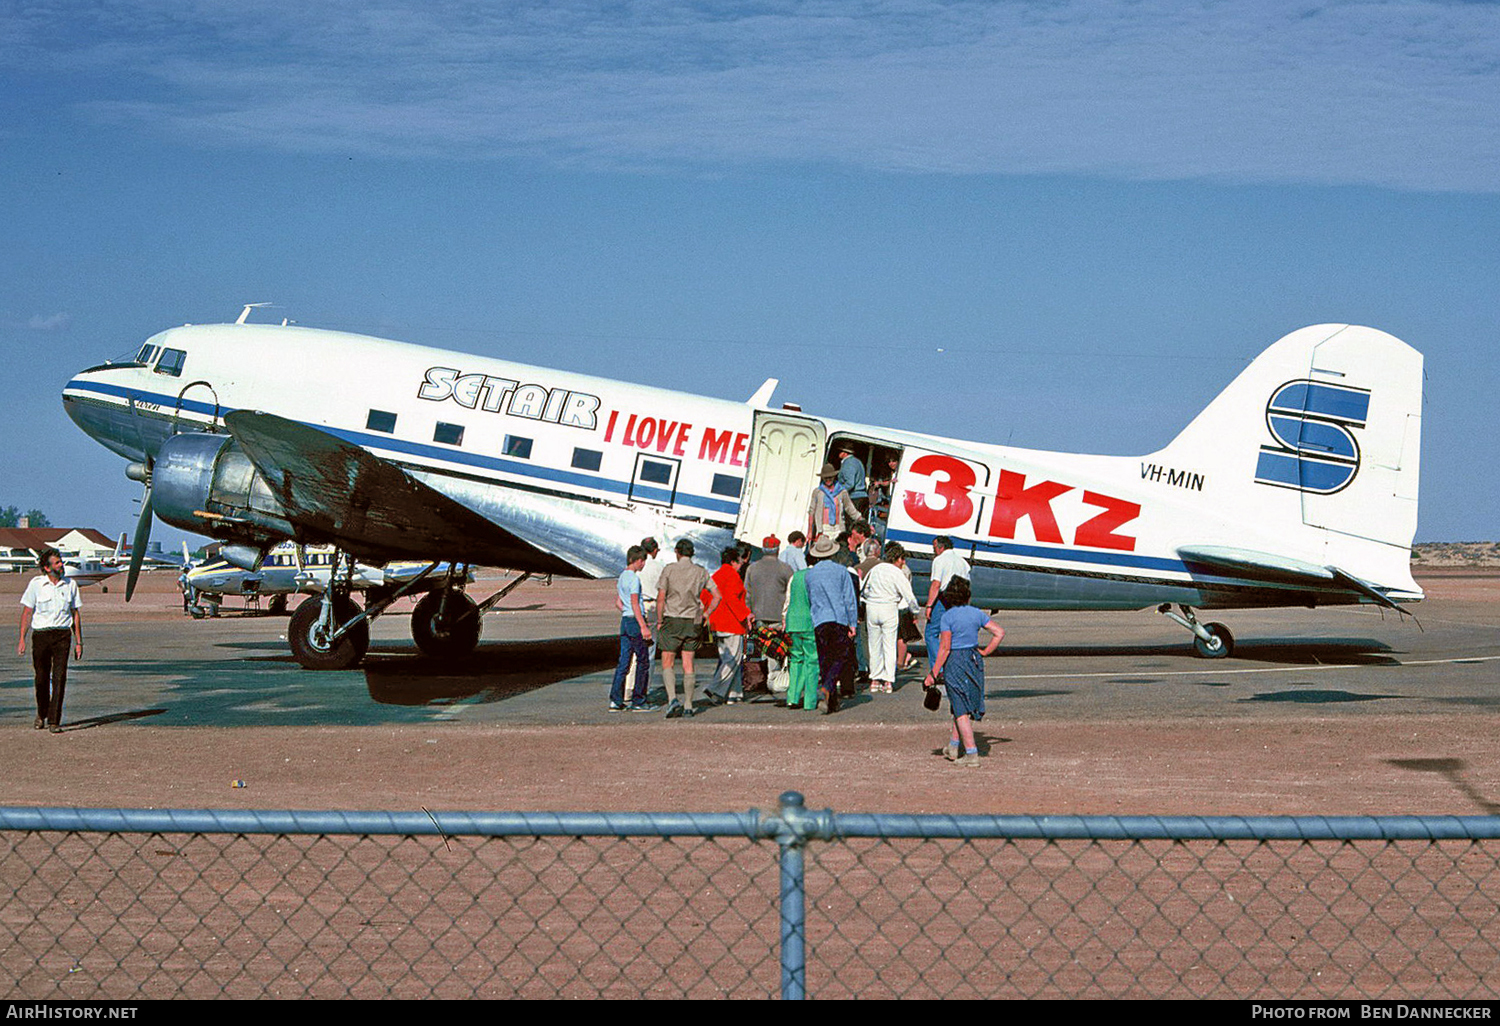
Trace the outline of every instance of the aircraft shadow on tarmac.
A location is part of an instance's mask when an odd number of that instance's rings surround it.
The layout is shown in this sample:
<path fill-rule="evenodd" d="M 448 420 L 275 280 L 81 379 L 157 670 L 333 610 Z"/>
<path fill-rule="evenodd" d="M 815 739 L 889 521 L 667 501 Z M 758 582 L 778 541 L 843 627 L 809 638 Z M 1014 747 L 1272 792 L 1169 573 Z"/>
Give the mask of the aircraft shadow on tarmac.
<path fill-rule="evenodd" d="M 424 705 L 458 699 L 504 700 L 581 676 L 613 670 L 619 653 L 618 635 L 542 641 L 485 643 L 464 659 L 435 659 L 420 654 L 413 644 L 390 643 L 373 647 L 362 667 L 371 698 L 378 703 L 396 705 Z"/>
<path fill-rule="evenodd" d="M 1258 637 L 1237 641 L 1230 659 L 1212 664 L 1220 668 L 1232 666 L 1236 663 L 1251 662 L 1297 665 L 1398 665 L 1398 660 L 1388 654 L 1391 650 L 1389 645 L 1378 640 L 1365 638 L 1279 638 Z M 1143 643 L 1128 644 L 1003 645 L 995 658 L 1006 660 L 1024 658 L 1070 657 L 1163 657 L 1201 662 L 1191 645 Z"/>

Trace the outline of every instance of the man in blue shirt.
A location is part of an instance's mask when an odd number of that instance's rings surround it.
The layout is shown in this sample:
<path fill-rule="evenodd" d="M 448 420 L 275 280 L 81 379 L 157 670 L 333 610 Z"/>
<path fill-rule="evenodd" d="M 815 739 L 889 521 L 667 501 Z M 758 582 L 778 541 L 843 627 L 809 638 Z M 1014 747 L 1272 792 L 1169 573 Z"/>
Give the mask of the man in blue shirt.
<path fill-rule="evenodd" d="M 609 710 L 617 713 L 625 710 L 625 680 L 634 658 L 636 670 L 631 711 L 651 712 L 647 699 L 650 659 L 649 645 L 652 635 L 642 607 L 642 587 L 639 574 L 646 561 L 647 553 L 641 545 L 632 545 L 627 552 L 627 567 L 619 576 L 617 587 L 617 604 L 622 612 L 619 659 L 611 687 Z"/>
<path fill-rule="evenodd" d="M 832 538 L 821 536 L 809 548 L 809 568 L 805 577 L 809 596 L 820 667 L 819 701 L 826 699 L 825 715 L 839 711 L 840 681 L 852 667 L 855 656 L 853 644 L 858 617 L 857 600 L 853 574 L 833 560 L 839 549 Z"/>

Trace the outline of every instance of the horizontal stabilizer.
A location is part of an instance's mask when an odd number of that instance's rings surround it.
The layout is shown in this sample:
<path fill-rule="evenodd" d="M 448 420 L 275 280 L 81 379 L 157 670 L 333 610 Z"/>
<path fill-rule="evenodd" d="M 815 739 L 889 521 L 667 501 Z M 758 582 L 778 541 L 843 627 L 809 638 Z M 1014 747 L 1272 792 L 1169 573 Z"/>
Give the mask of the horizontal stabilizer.
<path fill-rule="evenodd" d="M 1275 554 L 1224 546 L 1183 546 L 1176 550 L 1178 556 L 1191 565 L 1195 563 L 1257 580 L 1303 586 L 1320 590 L 1353 591 L 1375 603 L 1400 611 L 1395 602 L 1375 586 L 1336 567 L 1317 565 Z"/>
<path fill-rule="evenodd" d="M 571 565 L 525 542 L 484 517 L 416 479 L 397 466 L 317 428 L 264 412 L 241 410 L 226 415 L 224 422 L 285 509 L 288 519 L 314 538 L 325 539 L 366 560 L 380 562 L 395 558 L 444 559 L 452 561 L 556 573 L 573 573 Z"/>

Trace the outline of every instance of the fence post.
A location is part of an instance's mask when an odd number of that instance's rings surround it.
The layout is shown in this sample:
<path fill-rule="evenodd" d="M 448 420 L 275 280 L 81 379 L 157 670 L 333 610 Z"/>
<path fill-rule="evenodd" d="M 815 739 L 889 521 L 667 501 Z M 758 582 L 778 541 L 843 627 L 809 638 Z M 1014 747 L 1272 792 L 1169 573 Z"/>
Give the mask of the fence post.
<path fill-rule="evenodd" d="M 803 1000 L 806 996 L 806 929 L 804 835 L 797 827 L 800 816 L 804 811 L 804 796 L 794 791 L 786 791 L 779 798 L 779 812 L 782 828 L 777 831 L 776 838 L 780 847 L 780 884 L 779 888 L 782 996 L 783 1000 Z"/>

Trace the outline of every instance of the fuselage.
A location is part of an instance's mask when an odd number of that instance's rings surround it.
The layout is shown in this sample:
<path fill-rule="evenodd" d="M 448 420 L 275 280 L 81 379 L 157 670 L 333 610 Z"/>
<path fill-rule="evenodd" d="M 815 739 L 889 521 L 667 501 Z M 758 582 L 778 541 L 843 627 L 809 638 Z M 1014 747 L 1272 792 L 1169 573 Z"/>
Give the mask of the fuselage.
<path fill-rule="evenodd" d="M 766 467 L 775 462 L 769 424 L 805 426 L 818 465 L 834 442 L 848 439 L 867 457 L 899 459 L 886 533 L 909 549 L 920 588 L 934 537 L 947 534 L 973 566 L 974 602 L 991 608 L 1134 609 L 1168 601 L 1203 607 L 1324 604 L 1357 601 L 1351 594 L 1192 567 L 1176 551 L 1184 543 L 1282 553 L 1318 566 L 1330 560 L 1326 530 L 1235 508 L 1215 487 L 1242 469 L 1205 461 L 1175 466 L 1156 459 L 1041 452 L 895 430 L 370 337 L 299 327 L 238 324 L 179 327 L 150 338 L 135 359 L 84 370 L 66 385 L 62 399 L 71 418 L 97 441 L 129 460 L 146 461 L 176 431 L 222 431 L 222 416 L 237 409 L 261 409 L 320 428 L 391 462 L 501 526 L 530 539 L 542 538 L 583 575 L 617 574 L 628 546 L 648 535 L 669 543 L 690 536 L 708 565 L 737 535 L 757 544 L 764 533 L 746 496 L 767 496 Z M 1387 545 L 1365 561 L 1364 573 L 1405 600 L 1421 597 L 1397 545 Z M 815 476 L 787 486 L 776 534 L 803 529 Z M 941 411 L 940 422 L 963 423 L 962 411 Z"/>

